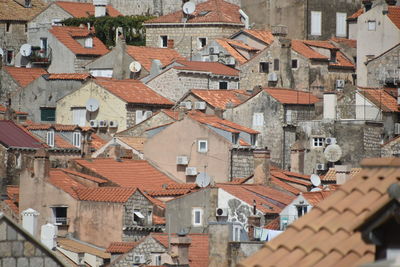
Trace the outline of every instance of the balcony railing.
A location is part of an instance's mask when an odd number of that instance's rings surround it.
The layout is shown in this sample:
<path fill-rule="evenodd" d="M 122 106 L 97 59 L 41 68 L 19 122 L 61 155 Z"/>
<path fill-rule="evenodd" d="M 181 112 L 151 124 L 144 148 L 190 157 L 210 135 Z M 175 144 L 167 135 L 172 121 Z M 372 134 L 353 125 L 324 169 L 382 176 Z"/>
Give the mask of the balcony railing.
<path fill-rule="evenodd" d="M 48 221 L 53 224 L 55 225 L 64 226 L 68 226 L 69 224 L 69 218 L 65 217 L 55 217 L 57 218 L 52 217 L 54 218 L 49 218 Z"/>
<path fill-rule="evenodd" d="M 33 49 L 31 54 L 30 59 L 33 64 L 42 64 L 46 65 L 51 63 L 52 51 L 52 50 L 49 46 L 48 48 L 44 50 L 38 49 Z"/>

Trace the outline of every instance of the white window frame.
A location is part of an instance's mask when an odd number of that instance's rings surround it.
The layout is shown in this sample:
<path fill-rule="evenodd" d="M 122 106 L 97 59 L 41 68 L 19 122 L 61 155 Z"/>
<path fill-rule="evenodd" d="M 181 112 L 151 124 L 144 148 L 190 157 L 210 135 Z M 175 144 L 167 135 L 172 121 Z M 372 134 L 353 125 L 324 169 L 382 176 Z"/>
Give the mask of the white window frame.
<path fill-rule="evenodd" d="M 51 129 L 47 132 L 46 137 L 46 141 L 47 145 L 51 146 L 49 147 L 54 147 L 54 137 L 55 133 L 54 129 Z"/>
<path fill-rule="evenodd" d="M 86 108 L 84 107 L 73 107 L 72 110 L 72 121 L 74 125 L 83 126 L 85 126 L 86 122 Z"/>
<path fill-rule="evenodd" d="M 145 115 L 143 110 L 136 110 L 135 113 L 135 123 L 136 125 L 140 123 L 145 120 Z"/>
<path fill-rule="evenodd" d="M 207 153 L 208 151 L 208 140 L 202 139 L 201 139 L 197 141 L 198 143 L 198 152 L 201 153 Z M 202 148 L 201 145 L 203 143 L 205 143 L 205 148 Z"/>
<path fill-rule="evenodd" d="M 81 132 L 77 131 L 73 132 L 73 145 L 78 148 L 82 147 L 81 146 L 81 141 L 82 137 Z"/>
<path fill-rule="evenodd" d="M 311 35 L 317 36 L 321 36 L 322 28 L 322 15 L 321 11 L 311 11 L 311 31 Z"/>
<path fill-rule="evenodd" d="M 253 121 L 252 123 L 253 127 L 263 127 L 264 125 L 264 113 L 260 112 L 259 113 L 255 112 L 257 113 L 253 113 Z"/>
<path fill-rule="evenodd" d="M 347 35 L 347 26 L 346 22 L 347 14 L 343 12 L 337 12 L 336 15 L 336 36 L 339 37 L 346 37 Z"/>
<path fill-rule="evenodd" d="M 93 48 L 93 38 L 91 37 L 87 37 L 84 42 L 84 47 L 87 48 Z"/>
<path fill-rule="evenodd" d="M 232 236 L 232 241 L 235 242 L 240 242 L 241 240 L 241 228 L 243 228 L 239 225 L 233 225 L 232 230 L 233 231 Z"/>
<path fill-rule="evenodd" d="M 367 24 L 368 30 L 369 31 L 376 31 L 376 21 L 374 20 L 368 20 Z"/>
<path fill-rule="evenodd" d="M 312 140 L 312 147 L 316 148 L 320 148 L 324 147 L 325 143 L 325 137 L 313 137 Z"/>
<path fill-rule="evenodd" d="M 169 47 L 168 46 L 168 36 L 166 35 L 160 35 L 159 39 L 160 41 L 160 47 L 165 48 Z M 166 43 L 164 47 L 164 44 L 164 36 L 166 39 Z"/>
<path fill-rule="evenodd" d="M 194 207 L 193 209 L 192 207 L 192 226 L 202 226 L 203 224 L 203 215 L 204 211 L 203 208 L 198 207 Z M 196 213 L 199 213 L 199 222 L 196 222 Z"/>
<path fill-rule="evenodd" d="M 208 41 L 207 37 L 198 37 L 197 40 L 197 45 L 198 49 L 201 49 L 205 47 L 206 45 L 207 47 Z M 202 44 L 201 39 L 205 39 L 205 43 L 203 47 Z"/>
<path fill-rule="evenodd" d="M 162 257 L 160 253 L 152 253 L 152 265 L 155 266 L 161 266 L 162 264 Z"/>

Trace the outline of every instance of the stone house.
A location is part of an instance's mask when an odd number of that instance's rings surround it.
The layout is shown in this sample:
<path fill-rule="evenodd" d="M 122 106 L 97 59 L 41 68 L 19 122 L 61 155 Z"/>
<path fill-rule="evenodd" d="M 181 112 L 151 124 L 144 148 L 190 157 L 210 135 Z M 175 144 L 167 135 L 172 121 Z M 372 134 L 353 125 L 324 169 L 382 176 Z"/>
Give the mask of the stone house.
<path fill-rule="evenodd" d="M 224 65 L 224 64 L 217 62 L 187 61 L 177 60 L 169 66 L 162 70 L 157 75 L 153 76 L 151 74 L 143 80 L 147 85 L 161 95 L 173 101 L 177 101 L 187 92 L 191 89 L 223 89 L 221 90 L 239 89 L 239 71 Z"/>
<path fill-rule="evenodd" d="M 198 4 L 195 11 L 191 14 L 187 15 L 180 10 L 173 13 L 149 20 L 144 23 L 146 31 L 146 46 L 159 47 L 172 47 L 184 56 L 189 58 L 206 45 L 213 39 L 220 38 L 227 38 L 247 25 L 246 18 L 248 20 L 247 16 L 237 5 L 229 3 L 223 0 L 211 0 Z"/>
<path fill-rule="evenodd" d="M 290 147 L 295 141 L 296 133 L 296 126 L 301 121 L 314 119 L 315 113 L 315 104 L 320 101 L 311 93 L 289 89 L 279 88 L 262 88 L 259 92 L 255 92 L 248 100 L 224 112 L 224 118 L 245 126 L 256 130 L 260 132 L 257 139 L 257 147 L 267 147 L 271 152 L 271 161 L 282 168 L 287 169 L 290 162 Z"/>
<path fill-rule="evenodd" d="M 98 128 L 98 132 L 105 132 L 114 133 L 118 131 L 125 130 L 126 128 L 137 124 L 151 116 L 153 112 L 156 112 L 163 108 L 169 108 L 173 106 L 172 102 L 160 95 L 138 80 L 116 80 L 112 79 L 98 78 L 87 83 L 80 88 L 63 97 L 57 101 L 57 110 L 56 119 L 57 123 L 66 124 L 76 124 L 82 126 L 90 126 L 94 128 Z M 87 111 L 86 104 L 89 99 L 95 99 L 98 103 L 98 108 L 93 111 Z"/>
<path fill-rule="evenodd" d="M 259 50 L 263 50 L 265 48 L 269 46 L 274 42 L 275 38 L 271 31 L 267 30 L 253 29 L 242 29 L 236 33 L 231 36 L 230 39 L 243 42 L 244 43 Z"/>
<path fill-rule="evenodd" d="M 91 155 L 93 158 L 102 157 L 108 157 L 113 156 L 113 152 L 114 146 L 121 146 L 120 150 L 121 149 L 125 150 L 123 154 L 128 154 L 126 151 L 131 151 L 132 156 L 129 158 L 138 159 L 144 159 L 143 151 L 144 149 L 144 143 L 147 139 L 143 137 L 121 136 L 114 136 L 111 140 L 98 149 Z"/>
<path fill-rule="evenodd" d="M 400 137 L 398 136 L 388 141 L 382 145 L 382 157 L 399 157 L 400 153 Z"/>
<path fill-rule="evenodd" d="M 27 43 L 28 22 L 34 18 L 38 14 L 45 9 L 46 5 L 43 1 L 39 0 L 16 1 L 10 0 L 0 2 L 0 10 L 2 10 L 0 17 L 0 41 L 1 39 L 0 47 L 3 52 L 3 62 L 7 65 L 13 66 L 14 65 L 20 66 L 21 64 L 26 64 L 26 58 L 16 57 L 20 50 L 21 45 Z"/>
<path fill-rule="evenodd" d="M 191 111 L 182 119 L 172 123 L 147 130 L 147 135 L 148 139 L 145 143 L 144 148 L 144 152 L 145 158 L 149 160 L 163 171 L 182 182 L 187 182 L 191 183 L 195 181 L 197 175 L 202 172 L 207 173 L 211 178 L 212 182 L 226 182 L 238 177 L 247 177 L 253 174 L 254 163 L 253 154 L 253 150 L 257 136 L 259 132 L 213 115 L 208 115 L 198 111 Z M 158 149 L 162 146 L 163 150 Z"/>

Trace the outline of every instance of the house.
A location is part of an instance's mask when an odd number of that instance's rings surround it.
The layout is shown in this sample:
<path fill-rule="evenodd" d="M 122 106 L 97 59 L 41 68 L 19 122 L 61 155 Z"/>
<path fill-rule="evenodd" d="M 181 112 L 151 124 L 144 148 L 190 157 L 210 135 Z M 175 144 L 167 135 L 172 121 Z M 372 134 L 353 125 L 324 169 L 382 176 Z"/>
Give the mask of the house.
<path fill-rule="evenodd" d="M 263 50 L 265 48 L 269 46 L 274 42 L 275 38 L 271 31 L 267 30 L 253 29 L 243 29 L 234 34 L 229 38 L 232 40 L 240 41 L 246 44 L 251 47 L 253 47 L 259 50 Z"/>
<path fill-rule="evenodd" d="M 163 68 L 171 63 L 175 60 L 183 60 L 184 58 L 176 51 L 170 48 L 165 48 L 141 46 L 136 46 L 126 45 L 125 40 L 119 40 L 114 48 L 110 52 L 88 64 L 85 67 L 94 77 L 106 77 L 120 79 L 142 79 L 150 74 L 152 66 L 154 60 L 158 60 Z M 129 65 L 134 61 L 139 63 L 139 69 L 132 72 Z"/>
<path fill-rule="evenodd" d="M 45 2 L 38 0 L 17 1 L 11 0 L 1 1 L 0 8 L 0 40 L 2 40 L 1 47 L 3 54 L 3 62 L 6 65 L 12 66 L 16 64 L 19 65 L 27 60 L 18 58 L 16 57 L 20 50 L 20 47 L 27 42 L 28 22 L 32 20 L 39 13 L 46 8 Z"/>
<path fill-rule="evenodd" d="M 394 137 L 396 138 L 391 139 L 383 144 L 382 145 L 382 157 L 398 157 L 398 156 L 400 153 L 400 148 L 399 144 L 400 138 L 399 136 Z"/>
<path fill-rule="evenodd" d="M 182 182 L 194 182 L 198 174 L 205 171 L 211 178 L 213 182 L 225 182 L 237 177 L 249 177 L 253 172 L 253 168 L 254 164 L 253 153 L 256 137 L 259 132 L 213 115 L 208 115 L 198 111 L 191 111 L 180 120 L 166 125 L 162 125 L 152 129 L 147 130 L 148 139 L 145 143 L 144 148 L 144 152 L 145 158 L 149 160 L 162 170 Z M 160 150 L 161 145 L 164 149 Z"/>
<path fill-rule="evenodd" d="M 259 264 L 270 266 L 286 266 L 294 264 L 298 266 L 316 266 L 321 264 L 325 266 L 357 266 L 381 260 L 393 261 L 398 255 L 388 253 L 396 243 L 389 238 L 385 241 L 380 237 L 376 240 L 371 239 L 371 231 L 378 231 L 388 238 L 391 227 L 398 224 L 393 221 L 392 213 L 387 211 L 398 204 L 396 191 L 399 185 L 394 174 L 399 171 L 399 161 L 395 158 L 372 158 L 364 160 L 361 164 L 362 168 L 361 172 L 350 181 L 343 185 L 315 208 L 289 226 L 286 231 L 270 242 L 266 243 L 263 248 L 239 264 L 239 266 L 255 266 Z M 376 223 L 378 218 L 387 222 L 378 226 Z M 340 253 L 336 251 L 340 247 Z"/>
<path fill-rule="evenodd" d="M 66 124 L 76 124 L 82 126 L 89 125 L 94 128 L 98 128 L 100 132 L 107 132 L 114 133 L 118 130 L 120 131 L 137 124 L 149 117 L 155 112 L 163 108 L 169 108 L 174 105 L 171 101 L 160 95 L 138 80 L 116 80 L 112 79 L 98 78 L 87 83 L 80 88 L 63 97 L 57 101 L 57 110 L 56 119 L 57 123 Z M 96 110 L 91 111 L 87 110 L 86 106 L 89 99 L 95 99 L 94 102 L 98 103 Z"/>
<path fill-rule="evenodd" d="M 95 150 L 97 151 L 91 155 L 93 158 L 102 157 L 112 156 L 112 150 L 116 148 L 113 147 L 117 145 L 121 146 L 121 149 L 131 151 L 132 155 L 131 159 L 132 158 L 139 159 L 144 159 L 143 151 L 144 149 L 144 143 L 147 139 L 143 137 L 120 136 L 119 136 L 114 136 L 112 139 L 101 147 Z"/>
<path fill-rule="evenodd" d="M 267 147 L 271 152 L 271 160 L 279 167 L 286 169 L 289 164 L 290 146 L 295 140 L 295 126 L 300 121 L 309 120 L 315 117 L 315 104 L 319 101 L 312 93 L 282 88 L 260 88 L 246 101 L 224 112 L 224 118 L 245 126 L 256 130 L 260 132 L 257 139 L 257 147 Z"/>
<path fill-rule="evenodd" d="M 192 14 L 187 15 L 180 10 L 175 12 L 146 21 L 144 24 L 146 31 L 146 46 L 159 47 L 168 47 L 176 49 L 182 55 L 189 58 L 213 39 L 220 38 L 226 38 L 230 36 L 234 33 L 248 25 L 248 16 L 242 11 L 238 5 L 232 4 L 222 0 L 209 0 L 197 5 L 195 10 Z"/>
<path fill-rule="evenodd" d="M 160 72 L 155 72 L 155 76 L 151 74 L 142 80 L 143 82 L 158 93 L 167 98 L 173 101 L 177 101 L 187 92 L 191 89 L 219 89 L 223 90 L 232 89 L 239 89 L 239 71 L 224 65 L 223 63 L 216 62 L 188 61 L 178 60 L 163 69 L 159 68 Z"/>

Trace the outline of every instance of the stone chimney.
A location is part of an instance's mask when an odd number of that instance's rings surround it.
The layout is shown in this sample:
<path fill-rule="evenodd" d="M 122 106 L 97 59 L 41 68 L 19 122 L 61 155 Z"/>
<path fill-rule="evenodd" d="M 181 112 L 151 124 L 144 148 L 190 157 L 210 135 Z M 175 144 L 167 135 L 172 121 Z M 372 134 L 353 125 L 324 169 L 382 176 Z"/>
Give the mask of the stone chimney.
<path fill-rule="evenodd" d="M 172 39 L 168 39 L 167 42 L 167 47 L 173 49 L 174 47 L 174 40 Z"/>
<path fill-rule="evenodd" d="M 351 177 L 350 178 L 351 170 L 351 166 L 347 165 L 335 165 L 336 177 L 336 183 L 339 184 L 343 184 L 347 182 Z"/>
<path fill-rule="evenodd" d="M 323 119 L 329 119 L 333 120 L 336 119 L 337 98 L 337 96 L 335 92 L 325 92 L 323 96 Z"/>
<path fill-rule="evenodd" d="M 34 177 L 37 178 L 47 179 L 49 176 L 50 164 L 49 155 L 47 151 L 43 148 L 41 148 L 35 153 L 34 158 Z"/>
<path fill-rule="evenodd" d="M 251 215 L 249 216 L 248 217 L 248 236 L 250 241 L 256 241 L 259 239 L 254 237 L 254 232 L 256 227 L 260 227 L 261 223 L 261 217 L 257 215 Z"/>
<path fill-rule="evenodd" d="M 37 224 L 38 216 L 40 215 L 39 212 L 35 211 L 34 209 L 28 208 L 21 213 L 22 217 L 22 224 L 23 228 L 33 236 L 36 236 L 37 232 Z"/>
<path fill-rule="evenodd" d="M 85 133 L 83 140 L 81 149 L 82 157 L 83 158 L 91 158 L 92 150 L 91 151 L 92 146 L 92 142 L 91 135 L 92 133 L 89 131 Z"/>
<path fill-rule="evenodd" d="M 257 149 L 253 151 L 254 161 L 254 172 L 253 183 L 256 184 L 262 184 L 266 185 L 269 184 L 270 180 L 270 151 L 266 148 L 264 149 Z"/>
<path fill-rule="evenodd" d="M 112 78 L 121 80 L 122 79 L 131 78 L 127 74 L 129 71 L 128 66 L 127 68 L 128 63 L 124 61 L 126 61 L 125 53 L 126 49 L 126 42 L 123 36 L 122 34 L 121 36 L 117 37 L 116 40 L 116 45 L 114 49 L 115 51 L 115 57 L 113 67 L 113 71 Z"/>
<path fill-rule="evenodd" d="M 290 165 L 290 171 L 300 173 L 304 173 L 304 167 L 305 153 L 305 149 L 302 144 L 300 140 L 297 140 L 291 147 L 291 151 L 290 160 L 291 164 Z"/>
<path fill-rule="evenodd" d="M 95 7 L 95 17 L 101 17 L 106 15 L 106 7 L 108 3 L 108 1 L 106 0 L 93 0 L 93 4 Z"/>
<path fill-rule="evenodd" d="M 111 145 L 110 144 L 109 157 L 115 159 L 117 161 L 121 161 L 121 145 L 115 142 Z"/>
<path fill-rule="evenodd" d="M 171 236 L 170 249 L 170 253 L 169 253 L 172 259 L 172 264 L 170 265 L 177 265 L 182 266 L 186 265 L 189 266 L 189 247 L 191 243 L 191 242 L 190 238 L 183 234 L 178 234 L 178 236 L 172 237 Z"/>

